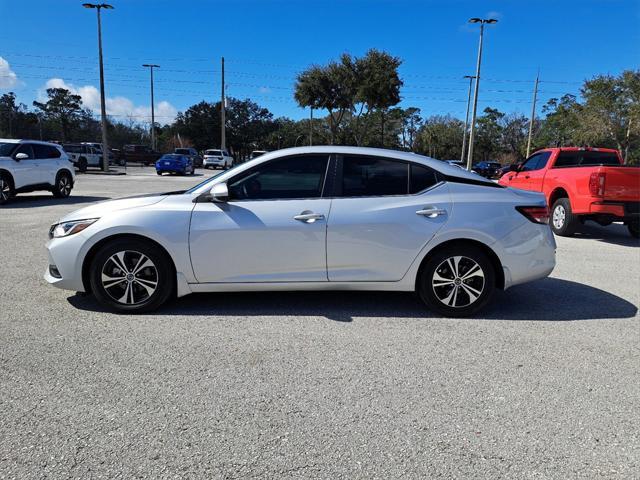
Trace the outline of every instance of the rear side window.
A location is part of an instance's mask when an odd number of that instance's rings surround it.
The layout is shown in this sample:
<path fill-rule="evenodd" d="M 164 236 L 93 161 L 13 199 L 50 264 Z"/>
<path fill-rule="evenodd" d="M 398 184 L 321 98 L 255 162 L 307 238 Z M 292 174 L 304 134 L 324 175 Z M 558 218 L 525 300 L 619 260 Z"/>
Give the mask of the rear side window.
<path fill-rule="evenodd" d="M 321 198 L 327 166 L 329 159 L 328 155 L 301 155 L 299 156 L 287 157 L 267 162 L 231 180 L 228 184 L 230 199 L 241 200 L 289 199 L 300 198 Z"/>
<path fill-rule="evenodd" d="M 408 191 L 408 163 L 378 157 L 358 156 L 343 156 L 342 197 L 380 196 L 393 195 L 406 195 Z"/>
<path fill-rule="evenodd" d="M 561 151 L 558 156 L 555 163 L 555 167 L 564 167 L 577 166 L 580 160 L 579 157 L 579 152 L 575 151 L 568 151 L 570 152 Z"/>
<path fill-rule="evenodd" d="M 421 165 L 414 164 L 410 164 L 410 174 L 409 193 L 413 194 L 421 192 L 435 185 L 439 181 L 435 172 L 435 171 Z"/>
<path fill-rule="evenodd" d="M 620 164 L 617 154 L 612 152 L 585 151 L 586 152 L 582 152 L 582 158 L 581 165 L 612 165 L 619 166 Z"/>
<path fill-rule="evenodd" d="M 35 157 L 37 159 L 46 159 L 59 158 L 61 155 L 59 150 L 55 147 L 49 145 L 35 144 L 33 146 Z"/>

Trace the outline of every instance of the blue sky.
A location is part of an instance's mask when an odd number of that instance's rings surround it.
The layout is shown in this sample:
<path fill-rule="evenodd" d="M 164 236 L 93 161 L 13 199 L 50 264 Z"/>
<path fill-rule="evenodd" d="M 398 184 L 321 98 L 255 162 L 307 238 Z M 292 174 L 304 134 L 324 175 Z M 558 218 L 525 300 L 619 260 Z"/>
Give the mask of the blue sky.
<path fill-rule="evenodd" d="M 566 93 L 577 93 L 582 80 L 598 74 L 615 74 L 640 65 L 640 0 L 521 1 L 299 0 L 234 0 L 223 1 L 112 0 L 115 10 L 103 13 L 103 38 L 109 113 L 123 120 L 147 121 L 149 113 L 148 73 L 140 64 L 152 62 L 162 65 L 156 74 L 156 120 L 168 121 L 178 112 L 203 99 L 210 101 L 220 98 L 219 59 L 225 55 L 229 96 L 251 99 L 269 108 L 276 116 L 305 117 L 309 114 L 295 105 L 292 88 L 296 73 L 312 63 L 324 63 L 345 51 L 360 56 L 370 48 L 379 48 L 402 58 L 403 105 L 421 107 L 423 115 L 446 114 L 464 117 L 467 85 L 461 76 L 475 72 L 479 28 L 466 23 L 471 16 L 494 16 L 500 23 L 486 28 L 479 109 L 489 106 L 529 114 L 532 88 L 538 67 L 541 75 L 540 102 Z M 98 109 L 97 37 L 95 11 L 82 8 L 81 1 L 0 0 L 0 17 L 4 19 L 0 37 L 0 92 L 15 91 L 20 101 L 29 104 L 48 86 L 66 86 L 81 94 L 88 107 Z"/>

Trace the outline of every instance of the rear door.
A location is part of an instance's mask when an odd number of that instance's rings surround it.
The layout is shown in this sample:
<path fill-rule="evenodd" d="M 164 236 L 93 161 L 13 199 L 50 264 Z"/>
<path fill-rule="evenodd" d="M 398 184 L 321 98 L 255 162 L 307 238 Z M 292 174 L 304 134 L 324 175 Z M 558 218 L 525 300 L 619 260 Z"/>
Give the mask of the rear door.
<path fill-rule="evenodd" d="M 452 206 L 447 185 L 440 180 L 436 172 L 420 164 L 383 157 L 364 155 L 338 156 L 336 182 L 327 231 L 327 265 L 329 281 L 400 281 L 420 251 L 446 222 L 450 215 Z"/>
<path fill-rule="evenodd" d="M 59 150 L 55 147 L 50 145 L 34 143 L 33 146 L 34 153 L 37 160 L 40 178 L 42 183 L 46 183 L 52 185 L 56 184 L 55 183 L 56 176 L 59 170 L 59 161 L 61 154 Z"/>

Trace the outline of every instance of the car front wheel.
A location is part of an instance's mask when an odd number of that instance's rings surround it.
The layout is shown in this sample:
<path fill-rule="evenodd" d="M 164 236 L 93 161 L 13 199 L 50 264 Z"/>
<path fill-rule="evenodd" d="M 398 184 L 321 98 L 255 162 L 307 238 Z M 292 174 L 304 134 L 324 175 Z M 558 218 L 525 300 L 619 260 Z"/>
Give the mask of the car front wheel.
<path fill-rule="evenodd" d="M 175 277 L 170 260 L 162 249 L 150 243 L 135 239 L 119 239 L 107 244 L 98 251 L 91 264 L 90 277 L 91 289 L 98 301 L 109 309 L 115 311 L 129 313 L 136 313 L 154 310 L 167 301 L 173 292 Z"/>
<path fill-rule="evenodd" d="M 427 307 L 447 317 L 464 317 L 472 315 L 485 306 L 493 295 L 495 288 L 495 273 L 494 268 L 486 253 L 474 246 L 461 244 L 447 247 L 431 255 L 423 266 L 418 281 L 417 290 L 420 297 Z"/>
<path fill-rule="evenodd" d="M 12 197 L 14 193 L 11 181 L 8 175 L 4 173 L 0 173 L 0 205 L 7 203 Z"/>

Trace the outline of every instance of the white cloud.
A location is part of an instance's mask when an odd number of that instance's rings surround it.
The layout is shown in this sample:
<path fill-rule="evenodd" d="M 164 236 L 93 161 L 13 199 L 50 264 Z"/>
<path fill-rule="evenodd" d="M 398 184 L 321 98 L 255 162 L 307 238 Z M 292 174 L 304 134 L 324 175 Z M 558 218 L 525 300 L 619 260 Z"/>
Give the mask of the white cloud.
<path fill-rule="evenodd" d="M 129 117 L 136 121 L 146 122 L 150 121 L 151 113 L 151 106 L 136 105 L 129 98 L 120 96 L 106 98 L 106 107 L 107 115 L 111 115 L 120 120 L 125 120 Z M 99 91 L 96 87 L 89 85 L 78 87 L 59 78 L 51 78 L 45 83 L 45 88 L 64 88 L 75 94 L 80 95 L 84 106 L 97 113 L 100 112 L 100 95 Z M 177 109 L 167 101 L 160 101 L 155 104 L 155 122 L 162 124 L 166 124 L 172 122 L 175 118 L 177 114 Z M 44 96 L 44 89 L 38 93 L 41 98 Z"/>
<path fill-rule="evenodd" d="M 0 89 L 7 89 L 11 88 L 19 84 L 18 78 L 14 71 L 12 71 L 8 62 L 4 58 L 0 57 Z"/>

